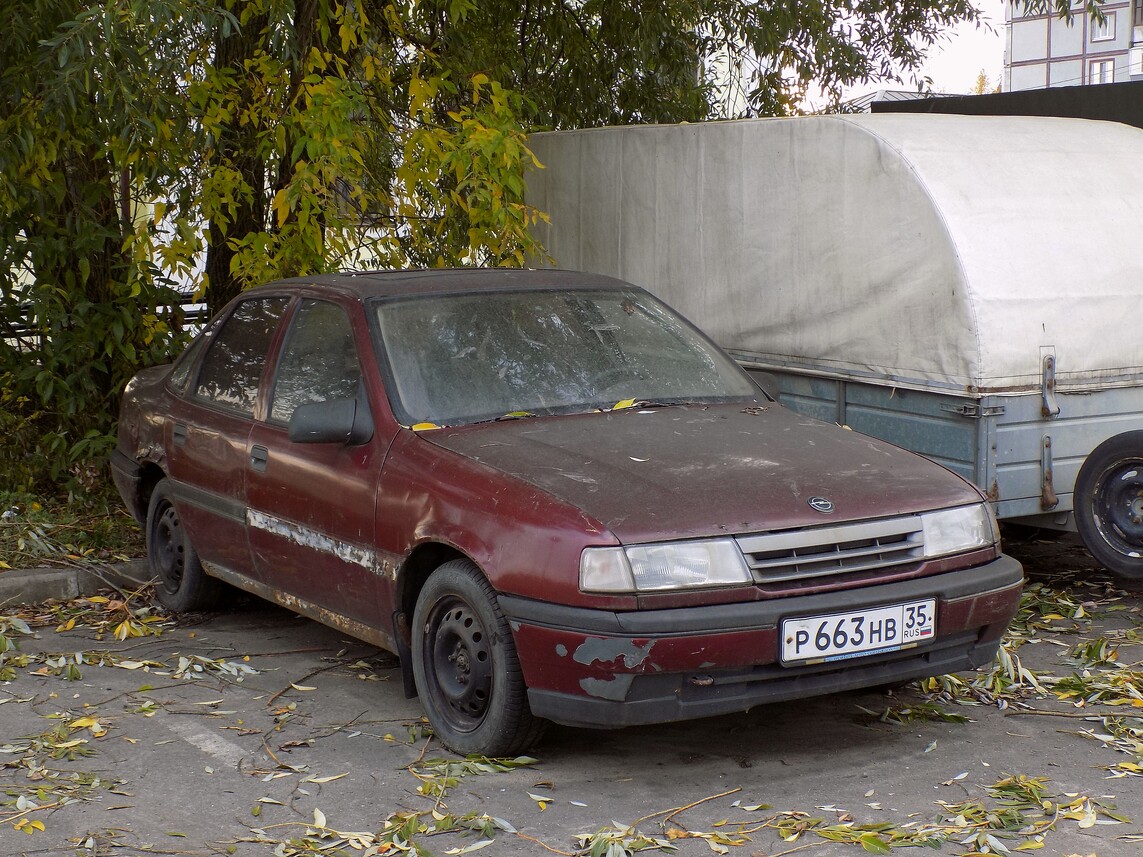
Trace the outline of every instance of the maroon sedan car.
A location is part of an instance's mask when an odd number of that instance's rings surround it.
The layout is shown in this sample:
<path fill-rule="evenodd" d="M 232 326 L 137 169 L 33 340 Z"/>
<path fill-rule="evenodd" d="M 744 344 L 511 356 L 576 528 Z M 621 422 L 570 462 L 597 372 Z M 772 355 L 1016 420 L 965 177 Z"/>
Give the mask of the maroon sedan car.
<path fill-rule="evenodd" d="M 113 469 L 119 492 L 146 530 L 148 556 L 163 604 L 178 612 L 208 608 L 237 586 L 399 654 L 407 692 L 419 695 L 437 737 L 459 753 L 516 753 L 535 741 L 547 721 L 599 728 L 659 722 L 744 710 L 765 703 L 967 669 L 989 662 L 1018 603 L 1023 570 L 1000 550 L 995 518 L 977 489 L 937 465 L 891 445 L 794 414 L 771 401 L 735 363 L 688 323 L 640 288 L 608 278 L 572 272 L 473 270 L 330 274 L 274 283 L 245 292 L 214 319 L 174 364 L 143 371 L 125 389 Z"/>

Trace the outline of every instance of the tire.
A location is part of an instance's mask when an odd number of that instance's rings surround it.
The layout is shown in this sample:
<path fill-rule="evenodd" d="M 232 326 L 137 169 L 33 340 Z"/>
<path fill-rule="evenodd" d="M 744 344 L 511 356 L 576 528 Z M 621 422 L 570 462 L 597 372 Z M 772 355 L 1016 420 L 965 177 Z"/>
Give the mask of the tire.
<path fill-rule="evenodd" d="M 417 690 L 437 739 L 460 755 L 513 756 L 523 752 L 539 739 L 547 723 L 533 716 L 527 702 L 526 688 L 509 626 L 497 603 L 495 591 L 473 562 L 463 559 L 446 562 L 430 575 L 417 599 L 413 620 L 412 663 Z"/>
<path fill-rule="evenodd" d="M 1122 580 L 1136 584 L 1143 583 L 1143 430 L 1118 435 L 1103 442 L 1089 455 L 1081 468 L 1076 481 L 1073 503 L 1077 527 L 1084 545 L 1097 561 Z"/>
<path fill-rule="evenodd" d="M 176 613 L 206 610 L 218 606 L 225 591 L 225 584 L 206 574 L 186 533 L 171 498 L 172 488 L 169 480 L 163 479 L 154 487 L 149 504 L 146 525 L 146 547 L 149 570 L 156 581 L 156 593 L 163 606 Z"/>

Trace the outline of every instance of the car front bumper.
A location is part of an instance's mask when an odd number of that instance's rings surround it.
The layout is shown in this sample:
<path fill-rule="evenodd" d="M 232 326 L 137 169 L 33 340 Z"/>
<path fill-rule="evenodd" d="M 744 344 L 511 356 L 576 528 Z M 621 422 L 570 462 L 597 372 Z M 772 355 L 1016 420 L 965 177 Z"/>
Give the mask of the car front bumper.
<path fill-rule="evenodd" d="M 747 710 L 757 705 L 915 679 L 979 667 L 991 661 L 1018 606 L 1024 577 L 1019 562 L 1003 555 L 988 564 L 929 577 L 838 592 L 734 604 L 621 613 L 571 607 L 502 595 L 499 601 L 513 631 L 533 714 L 562 724 L 591 727 L 611 727 L 677 721 Z M 927 598 L 937 599 L 937 637 L 919 647 L 834 662 L 785 666 L 779 662 L 779 629 L 782 618 L 846 612 Z"/>

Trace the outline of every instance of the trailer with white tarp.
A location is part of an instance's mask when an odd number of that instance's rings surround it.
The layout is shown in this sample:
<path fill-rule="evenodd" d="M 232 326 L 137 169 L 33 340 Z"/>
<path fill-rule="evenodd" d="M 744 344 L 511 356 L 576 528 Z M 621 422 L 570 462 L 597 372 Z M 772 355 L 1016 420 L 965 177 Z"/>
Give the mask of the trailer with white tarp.
<path fill-rule="evenodd" d="M 1000 518 L 1060 529 L 1077 529 L 1094 555 L 1118 574 L 1143 580 L 1143 222 L 1143 131 L 1114 123 L 1038 117 L 879 114 L 614 128 L 534 134 L 529 142 L 544 168 L 528 175 L 528 201 L 551 217 L 536 234 L 559 267 L 609 274 L 641 285 L 678 308 L 776 391 L 786 406 L 922 452 L 977 483 L 992 501 Z"/>

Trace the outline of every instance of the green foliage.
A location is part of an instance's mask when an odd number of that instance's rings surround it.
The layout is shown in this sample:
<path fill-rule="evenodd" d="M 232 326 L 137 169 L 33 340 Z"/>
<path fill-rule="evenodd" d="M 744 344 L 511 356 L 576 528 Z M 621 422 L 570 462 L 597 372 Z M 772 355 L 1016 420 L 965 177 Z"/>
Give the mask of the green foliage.
<path fill-rule="evenodd" d="M 46 491 L 51 485 L 84 488 L 93 462 L 103 462 L 121 386 L 140 367 L 164 359 L 179 325 L 169 309 L 172 291 L 147 249 L 154 236 L 140 203 L 174 180 L 185 157 L 169 161 L 178 100 L 173 78 L 174 56 L 152 62 L 148 44 L 171 39 L 167 4 L 157 3 L 151 12 L 93 7 L 78 2 L 15 0 L 5 5 L 10 25 L 0 28 L 0 166 L 0 406 L 4 419 L 0 476 L 6 486 Z"/>
<path fill-rule="evenodd" d="M 430 759 L 419 762 L 409 767 L 409 771 L 422 782 L 417 791 L 426 796 L 442 797 L 459 783 L 460 779 L 469 776 L 506 772 L 519 768 L 537 764 L 539 760 L 525 755 L 514 758 L 495 759 L 479 756 L 470 756 L 462 760 L 446 759 Z"/>
<path fill-rule="evenodd" d="M 629 826 L 614 821 L 610 826 L 604 827 L 592 834 L 577 834 L 576 839 L 579 846 L 578 854 L 588 857 L 631 857 L 638 852 L 653 851 L 672 852 L 678 850 L 667 838 L 650 836 L 638 831 L 634 825 Z"/>
<path fill-rule="evenodd" d="M 917 702 L 907 705 L 892 704 L 888 706 L 881 713 L 858 706 L 861 711 L 882 722 L 906 725 L 921 722 L 939 721 L 962 724 L 970 722 L 969 718 L 962 714 L 950 712 L 931 702 Z"/>
<path fill-rule="evenodd" d="M 428 266 L 454 266 L 466 264 L 523 267 L 526 258 L 543 254 L 528 229 L 545 216 L 524 203 L 524 173 L 540 165 L 528 148 L 518 119 L 525 106 L 524 98 L 479 73 L 470 79 L 471 99 L 465 98 L 440 122 L 432 121 L 431 104 L 444 96 L 452 100 L 461 94 L 446 76 L 413 79 L 410 84 L 412 125 L 403 136 L 403 160 L 395 175 L 395 206 L 407 224 L 400 241 L 405 255 L 412 263 Z"/>
<path fill-rule="evenodd" d="M 104 492 L 88 496 L 83 503 L 54 498 L 39 498 L 27 494 L 0 492 L 0 569 L 91 562 L 108 562 L 141 555 L 143 547 L 141 534 L 137 525 L 117 504 L 112 504 Z"/>

